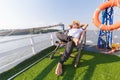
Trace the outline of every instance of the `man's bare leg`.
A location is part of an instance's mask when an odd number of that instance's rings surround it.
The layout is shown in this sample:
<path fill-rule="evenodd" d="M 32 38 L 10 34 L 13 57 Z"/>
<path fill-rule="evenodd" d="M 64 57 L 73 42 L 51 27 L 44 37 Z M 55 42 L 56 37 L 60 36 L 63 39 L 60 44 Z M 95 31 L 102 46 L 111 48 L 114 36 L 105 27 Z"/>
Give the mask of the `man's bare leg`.
<path fill-rule="evenodd" d="M 63 55 L 62 55 L 60 60 L 58 64 L 57 63 L 57 67 L 55 73 L 56 74 L 59 76 L 62 75 L 63 71 L 62 68 L 63 64 L 69 57 L 73 50 L 74 45 L 75 45 L 73 41 L 68 41 L 70 42 L 67 42 L 65 50 L 63 53 Z"/>
<path fill-rule="evenodd" d="M 72 38 L 72 40 L 75 44 L 77 46 L 78 45 L 78 41 L 80 41 L 76 38 Z"/>

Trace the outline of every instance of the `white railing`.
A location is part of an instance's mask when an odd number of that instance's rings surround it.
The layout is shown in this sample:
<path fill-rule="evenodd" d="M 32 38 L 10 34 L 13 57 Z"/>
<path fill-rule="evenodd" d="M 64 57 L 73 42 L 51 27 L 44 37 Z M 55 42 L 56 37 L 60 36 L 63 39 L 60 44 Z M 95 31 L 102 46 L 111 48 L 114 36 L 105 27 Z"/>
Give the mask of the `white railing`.
<path fill-rule="evenodd" d="M 10 69 L 23 61 L 38 53 L 42 50 L 51 46 L 54 45 L 54 39 L 56 39 L 55 35 L 54 34 L 56 33 L 48 33 L 44 34 L 30 35 L 29 35 L 26 37 L 13 39 L 9 40 L 3 41 L 0 42 L 1 46 L 0 47 L 1 48 L 0 52 L 1 50 L 0 55 L 0 73 L 1 73 Z"/>

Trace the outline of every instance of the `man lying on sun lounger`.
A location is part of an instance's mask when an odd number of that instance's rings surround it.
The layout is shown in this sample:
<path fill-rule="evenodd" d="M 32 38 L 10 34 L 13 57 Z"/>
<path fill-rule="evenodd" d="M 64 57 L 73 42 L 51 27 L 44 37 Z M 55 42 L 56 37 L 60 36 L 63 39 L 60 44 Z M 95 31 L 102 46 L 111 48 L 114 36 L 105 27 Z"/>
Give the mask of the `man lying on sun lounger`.
<path fill-rule="evenodd" d="M 70 24 L 70 28 L 67 35 L 61 32 L 59 32 L 56 34 L 57 38 L 63 42 L 67 43 L 66 44 L 66 47 L 64 53 L 63 51 L 63 55 L 62 55 L 60 60 L 58 64 L 57 63 L 57 67 L 55 73 L 56 74 L 59 76 L 61 75 L 63 71 L 62 72 L 62 67 L 64 63 L 69 57 L 73 50 L 73 47 L 78 45 L 78 43 L 80 35 L 83 31 L 84 30 L 87 28 L 88 24 L 86 24 L 80 25 L 79 21 L 75 20 L 75 22 L 74 20 L 71 26 Z"/>

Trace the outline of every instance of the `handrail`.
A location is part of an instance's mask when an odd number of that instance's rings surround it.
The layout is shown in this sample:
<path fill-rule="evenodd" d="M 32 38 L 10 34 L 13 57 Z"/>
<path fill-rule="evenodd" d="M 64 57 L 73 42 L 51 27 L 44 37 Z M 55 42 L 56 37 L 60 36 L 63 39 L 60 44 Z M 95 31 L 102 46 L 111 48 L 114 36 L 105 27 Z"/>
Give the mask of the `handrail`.
<path fill-rule="evenodd" d="M 29 47 L 27 48 L 31 48 L 31 52 L 32 51 L 28 56 L 28 57 L 26 57 L 24 56 L 19 59 L 19 60 L 17 59 L 14 61 L 4 65 L 0 67 L 0 73 L 4 72 L 2 71 L 7 71 L 3 69 L 6 69 L 2 67 L 6 67 L 6 68 L 12 65 L 12 64 L 16 65 L 13 63 L 20 60 L 21 61 L 22 61 L 22 59 L 28 58 L 30 54 L 31 55 L 34 55 L 41 51 L 42 50 L 39 50 L 35 51 L 35 47 L 36 45 L 41 43 L 41 42 L 50 40 L 50 44 L 52 45 L 45 45 L 48 46 L 52 46 L 53 44 L 54 39 L 52 34 L 48 34 L 51 35 L 47 38 L 44 39 L 46 40 L 43 40 L 36 42 L 33 40 L 35 37 L 40 37 L 41 35 L 42 34 L 38 34 L 36 35 L 32 35 L 25 37 L 21 38 L 13 39 L 6 41 L 1 41 L 0 44 L 3 44 L 4 46 L 4 43 L 7 43 L 21 40 L 28 39 L 30 44 L 24 45 L 26 46 L 18 47 L 19 48 L 9 50 L 5 52 L 0 53 L 1 56 L 0 57 L 3 61 L 6 57 L 6 56 L 10 57 L 8 56 L 13 55 L 9 53 L 15 53 L 16 51 Z M 18 64 L 17 62 L 16 66 Z M 45 35 L 47 35 L 46 33 Z M 25 55 L 27 56 L 27 54 Z M 52 40 L 52 41 L 51 42 L 51 40 Z M 39 48 L 39 47 L 38 46 L 38 48 Z M 46 46 L 46 48 L 47 48 L 47 47 Z M 31 54 L 31 53 L 32 53 L 33 54 Z"/>
<path fill-rule="evenodd" d="M 2 63 L 0 67 L 0 73 L 1 73 L 9 69 L 18 64 L 24 60 L 34 55 L 35 55 L 42 50 L 46 48 L 54 45 L 54 39 L 53 34 L 56 32 L 48 32 L 50 33 L 38 34 L 31 34 L 27 36 L 17 38 L 6 40 L 5 41 L 1 40 L 0 39 L 0 44 L 5 45 L 5 46 L 10 44 L 14 43 L 14 40 L 17 44 L 18 43 L 20 42 L 21 44 L 23 42 L 21 45 L 16 47 L 15 46 L 10 48 L 11 49 L 6 50 L 6 48 L 3 48 L 3 50 L 0 54 L 0 59 L 4 61 L 0 63 Z M 37 27 L 42 30 L 42 29 L 54 27 L 59 26 L 63 26 L 63 30 L 64 29 L 64 25 L 63 24 L 60 24 L 56 25 L 43 27 L 39 28 L 41 27 Z M 48 35 L 42 40 L 42 38 L 39 42 L 39 40 L 40 37 L 44 37 L 44 35 Z M 17 54 L 20 56 L 17 56 L 15 55 L 21 51 L 22 49 L 23 53 Z M 7 36 L 3 37 L 1 38 L 4 39 L 3 38 L 7 39 L 4 37 L 10 36 L 8 35 L 12 33 L 11 31 Z M 29 41 L 26 43 L 28 44 L 24 44 L 24 42 L 24 41 L 21 40 Z M 49 41 L 48 43 L 44 44 L 43 40 L 44 42 Z M 42 43 L 44 46 L 42 47 L 43 46 L 38 44 Z M 32 28 L 32 29 L 36 30 L 35 29 L 37 30 L 37 28 Z M 5 58 L 11 59 L 10 61 Z M 16 58 L 16 57 L 20 57 L 21 58 Z M 20 40 L 21 41 L 23 41 L 21 43 Z M 12 46 L 11 44 L 10 46 Z"/>
<path fill-rule="evenodd" d="M 37 37 L 41 35 L 42 34 L 38 34 L 36 35 L 28 35 L 30 36 L 20 38 L 8 40 L 4 41 L 0 41 L 0 44 L 3 43 L 15 41 L 25 39 L 33 37 L 31 38 L 36 37 Z"/>

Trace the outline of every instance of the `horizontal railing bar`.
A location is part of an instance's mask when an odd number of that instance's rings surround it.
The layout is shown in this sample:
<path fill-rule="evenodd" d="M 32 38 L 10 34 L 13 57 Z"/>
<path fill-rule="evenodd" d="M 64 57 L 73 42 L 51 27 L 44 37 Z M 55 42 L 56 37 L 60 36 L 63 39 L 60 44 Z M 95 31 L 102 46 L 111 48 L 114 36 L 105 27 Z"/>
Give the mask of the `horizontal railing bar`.
<path fill-rule="evenodd" d="M 5 41 L 1 41 L 0 43 L 10 42 L 15 41 L 26 39 L 28 39 L 34 36 L 29 36 L 27 37 L 20 38 L 9 40 Z"/>
<path fill-rule="evenodd" d="M 27 37 L 20 38 L 8 40 L 6 41 L 0 41 L 0 44 L 3 43 L 15 41 L 26 39 L 37 37 L 42 35 L 40 34 L 36 34 L 38 35 L 30 35 Z"/>

